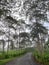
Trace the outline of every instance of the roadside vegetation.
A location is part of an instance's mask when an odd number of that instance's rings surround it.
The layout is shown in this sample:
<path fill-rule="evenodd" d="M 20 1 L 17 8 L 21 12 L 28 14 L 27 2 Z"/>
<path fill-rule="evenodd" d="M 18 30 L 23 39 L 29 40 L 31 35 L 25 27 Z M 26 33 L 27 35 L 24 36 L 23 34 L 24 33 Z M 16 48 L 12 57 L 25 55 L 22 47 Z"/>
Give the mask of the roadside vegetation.
<path fill-rule="evenodd" d="M 49 65 L 49 52 L 44 52 L 43 54 L 39 54 L 36 50 L 33 54 L 34 60 L 40 64 L 43 65 Z"/>
<path fill-rule="evenodd" d="M 20 57 L 20 56 L 25 54 L 26 52 L 26 50 L 24 49 L 20 49 L 22 50 L 12 50 L 7 52 L 9 53 L 5 52 L 3 53 L 5 54 L 1 53 L 0 54 L 0 65 L 2 65 L 8 62 L 16 57 Z"/>
<path fill-rule="evenodd" d="M 33 56 L 35 61 L 42 65 L 49 65 L 49 38 L 45 45 L 43 53 L 39 53 L 35 48 L 34 52 L 32 52 Z"/>

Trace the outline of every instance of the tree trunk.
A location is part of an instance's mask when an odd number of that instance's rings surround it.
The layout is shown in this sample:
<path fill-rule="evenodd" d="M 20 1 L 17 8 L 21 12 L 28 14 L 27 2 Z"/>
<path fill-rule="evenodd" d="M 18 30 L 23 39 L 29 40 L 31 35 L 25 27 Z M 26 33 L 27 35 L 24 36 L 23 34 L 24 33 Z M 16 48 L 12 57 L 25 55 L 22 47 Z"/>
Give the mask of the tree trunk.
<path fill-rule="evenodd" d="M 9 45 L 10 35 L 10 28 L 8 34 L 9 32 L 8 41 L 7 53 L 8 53 L 9 49 Z"/>
<path fill-rule="evenodd" d="M 3 43 L 3 54 L 4 52 L 4 41 Z"/>

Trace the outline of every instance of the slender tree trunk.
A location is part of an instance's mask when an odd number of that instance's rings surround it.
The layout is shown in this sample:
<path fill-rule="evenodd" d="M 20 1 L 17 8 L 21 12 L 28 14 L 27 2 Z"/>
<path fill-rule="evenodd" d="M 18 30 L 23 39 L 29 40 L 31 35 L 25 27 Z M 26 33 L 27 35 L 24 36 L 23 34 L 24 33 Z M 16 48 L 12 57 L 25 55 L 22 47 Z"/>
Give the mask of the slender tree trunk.
<path fill-rule="evenodd" d="M 41 53 L 40 43 L 39 36 L 37 39 L 37 44 L 36 42 L 37 46 L 37 49 L 38 53 Z"/>
<path fill-rule="evenodd" d="M 40 46 L 41 50 L 41 54 L 43 54 L 44 51 L 42 50 L 44 50 L 43 47 L 42 36 L 40 40 L 40 44 L 41 48 Z M 41 37 L 41 34 L 40 35 Z"/>
<path fill-rule="evenodd" d="M 18 34 L 18 48 L 20 48 L 20 37 Z M 19 30 L 19 34 L 20 34 L 20 28 Z"/>
<path fill-rule="evenodd" d="M 15 49 L 14 48 L 14 45 L 12 40 L 11 42 L 11 50 Z"/>
<path fill-rule="evenodd" d="M 41 41 L 41 53 L 43 54 L 44 53 L 44 49 L 42 39 Z"/>
<path fill-rule="evenodd" d="M 7 53 L 8 53 L 9 49 L 9 45 L 10 35 L 10 28 L 8 34 L 9 32 L 8 41 Z"/>
<path fill-rule="evenodd" d="M 9 40 L 8 38 L 8 43 L 7 52 L 8 54 L 9 48 Z"/>
<path fill-rule="evenodd" d="M 3 54 L 4 52 L 4 40 L 3 42 Z"/>

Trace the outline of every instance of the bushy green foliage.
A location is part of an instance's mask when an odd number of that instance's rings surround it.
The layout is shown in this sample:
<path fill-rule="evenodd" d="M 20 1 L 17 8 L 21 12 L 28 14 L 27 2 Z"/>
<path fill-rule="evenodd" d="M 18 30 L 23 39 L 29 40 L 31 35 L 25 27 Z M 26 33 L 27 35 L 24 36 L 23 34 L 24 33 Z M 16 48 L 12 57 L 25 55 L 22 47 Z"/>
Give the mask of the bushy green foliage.
<path fill-rule="evenodd" d="M 45 52 L 43 54 L 39 54 L 36 50 L 35 52 L 34 50 L 33 55 L 36 61 L 40 63 L 41 64 L 45 65 L 49 65 L 49 53 Z"/>
<path fill-rule="evenodd" d="M 14 58 L 22 55 L 26 53 L 26 50 L 24 49 L 20 49 L 22 50 L 12 50 L 7 53 L 6 51 L 3 55 L 3 53 L 0 53 L 0 65 L 1 65 L 9 61 Z"/>

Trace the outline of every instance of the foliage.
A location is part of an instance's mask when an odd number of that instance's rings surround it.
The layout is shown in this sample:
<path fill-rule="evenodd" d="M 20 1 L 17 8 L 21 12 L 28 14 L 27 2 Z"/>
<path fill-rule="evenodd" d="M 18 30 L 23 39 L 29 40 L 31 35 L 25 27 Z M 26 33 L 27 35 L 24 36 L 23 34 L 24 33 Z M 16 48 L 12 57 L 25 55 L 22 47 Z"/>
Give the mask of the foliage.
<path fill-rule="evenodd" d="M 40 54 L 36 51 L 34 51 L 33 54 L 34 59 L 39 63 L 45 65 L 49 65 L 49 52 L 45 52 L 42 54 Z"/>
<path fill-rule="evenodd" d="M 29 1 L 31 0 L 28 0 L 24 1 L 23 5 L 23 9 L 25 10 L 22 10 L 26 12 L 24 14 L 27 16 L 25 17 L 29 16 L 30 20 L 35 19 L 44 20 L 48 21 L 47 14 L 45 13 L 49 10 L 48 5 L 49 1 L 47 0 L 33 0 Z"/>
<path fill-rule="evenodd" d="M 31 36 L 34 38 L 39 38 L 40 33 L 41 34 L 46 35 L 47 34 L 47 30 L 46 27 L 44 27 L 41 23 L 37 22 L 35 22 L 32 27 L 31 30 Z"/>
<path fill-rule="evenodd" d="M 22 50 L 12 50 L 8 52 L 8 55 L 5 51 L 4 56 L 3 53 L 0 53 L 0 63 L 1 65 L 13 59 L 15 58 L 13 57 L 17 57 L 22 55 L 26 53 L 26 50 L 24 49 L 20 49 Z"/>
<path fill-rule="evenodd" d="M 8 59 L 0 60 L 0 65 L 3 65 L 13 59 L 15 58 L 12 58 Z"/>
<path fill-rule="evenodd" d="M 39 52 L 42 53 L 43 51 L 43 42 L 44 42 L 46 38 L 44 37 L 49 33 L 47 31 L 49 30 L 45 29 L 47 28 L 42 25 L 44 24 L 40 24 L 42 23 L 37 21 L 35 22 L 34 23 L 31 27 L 31 36 L 32 40 L 36 42 L 36 46 Z"/>

